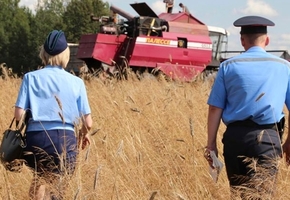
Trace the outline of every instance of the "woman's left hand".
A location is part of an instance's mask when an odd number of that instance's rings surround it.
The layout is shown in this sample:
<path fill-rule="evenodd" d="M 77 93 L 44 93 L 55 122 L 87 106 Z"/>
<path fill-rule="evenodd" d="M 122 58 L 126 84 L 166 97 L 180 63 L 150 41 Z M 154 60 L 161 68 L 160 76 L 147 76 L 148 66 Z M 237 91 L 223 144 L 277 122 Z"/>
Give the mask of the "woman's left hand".
<path fill-rule="evenodd" d="M 87 146 L 91 144 L 91 140 L 89 134 L 87 134 L 83 137 L 82 142 L 82 147 L 81 145 L 82 150 L 86 148 L 86 146 Z"/>

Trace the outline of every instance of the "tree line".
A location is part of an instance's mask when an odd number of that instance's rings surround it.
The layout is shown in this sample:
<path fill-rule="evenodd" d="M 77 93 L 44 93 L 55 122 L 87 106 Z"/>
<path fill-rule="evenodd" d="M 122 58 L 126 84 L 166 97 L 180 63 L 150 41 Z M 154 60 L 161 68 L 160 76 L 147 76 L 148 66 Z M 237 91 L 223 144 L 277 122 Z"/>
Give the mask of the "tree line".
<path fill-rule="evenodd" d="M 64 31 L 68 42 L 77 44 L 82 34 L 97 32 L 99 27 L 98 23 L 90 19 L 90 15 L 100 16 L 109 15 L 109 3 L 101 0 L 38 0 L 35 10 L 31 10 L 27 7 L 19 6 L 20 0 L 0 0 L 0 63 L 4 63 L 16 73 L 21 76 L 23 74 L 29 71 L 34 70 L 41 66 L 41 62 L 38 56 L 39 48 L 44 42 L 47 35 L 51 30 L 55 29 Z"/>

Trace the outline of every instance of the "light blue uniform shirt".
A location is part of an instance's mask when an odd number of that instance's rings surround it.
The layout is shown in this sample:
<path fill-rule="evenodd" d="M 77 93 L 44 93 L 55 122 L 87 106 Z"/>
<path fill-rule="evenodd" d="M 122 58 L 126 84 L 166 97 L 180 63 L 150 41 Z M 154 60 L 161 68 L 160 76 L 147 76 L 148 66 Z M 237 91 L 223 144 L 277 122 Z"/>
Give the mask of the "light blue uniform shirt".
<path fill-rule="evenodd" d="M 263 49 L 259 47 L 252 47 L 244 53 L 224 61 L 221 65 L 208 100 L 208 104 L 223 109 L 222 120 L 227 125 L 232 122 L 240 120 L 250 119 L 259 124 L 269 124 L 277 122 L 284 116 L 283 109 L 285 103 L 288 109 L 290 108 L 290 66 L 289 62 L 274 55 L 268 53 Z"/>
<path fill-rule="evenodd" d="M 79 122 L 81 115 L 90 114 L 91 112 L 88 100 L 85 86 L 83 80 L 69 73 L 60 67 L 50 66 L 46 66 L 45 68 L 28 73 L 24 75 L 16 103 L 16 106 L 24 109 L 30 109 L 32 113 L 32 118 L 29 122 L 28 131 L 35 131 L 61 129 L 74 130 L 74 124 Z M 60 107 L 56 99 L 60 101 L 61 106 Z"/>

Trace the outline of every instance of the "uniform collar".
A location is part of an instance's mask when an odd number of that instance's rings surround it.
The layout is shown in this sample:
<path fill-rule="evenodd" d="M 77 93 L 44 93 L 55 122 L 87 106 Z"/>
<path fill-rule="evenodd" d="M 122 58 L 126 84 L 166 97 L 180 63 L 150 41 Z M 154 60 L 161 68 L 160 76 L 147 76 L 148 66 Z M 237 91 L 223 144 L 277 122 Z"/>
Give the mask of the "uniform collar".
<path fill-rule="evenodd" d="M 245 52 L 266 52 L 266 50 L 261 47 L 257 46 L 254 46 L 250 48 Z"/>
<path fill-rule="evenodd" d="M 54 69 L 65 70 L 60 66 L 58 66 L 46 65 L 45 68 L 50 69 Z"/>

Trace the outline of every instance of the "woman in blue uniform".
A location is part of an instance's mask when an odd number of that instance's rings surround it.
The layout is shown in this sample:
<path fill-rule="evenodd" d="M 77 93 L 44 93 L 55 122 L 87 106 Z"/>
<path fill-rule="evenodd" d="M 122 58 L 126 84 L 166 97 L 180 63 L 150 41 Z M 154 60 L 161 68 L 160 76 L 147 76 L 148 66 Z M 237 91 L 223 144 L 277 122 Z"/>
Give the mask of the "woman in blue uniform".
<path fill-rule="evenodd" d="M 62 186 L 58 184 L 61 176 L 73 173 L 75 166 L 78 147 L 75 131 L 75 126 L 78 126 L 79 122 L 82 123 L 81 131 L 82 135 L 82 149 L 90 142 L 88 132 L 92 126 L 91 112 L 88 100 L 85 86 L 83 80 L 69 73 L 64 69 L 67 65 L 70 57 L 70 53 L 64 33 L 62 31 L 54 30 L 48 34 L 48 35 L 40 51 L 39 55 L 44 65 L 43 69 L 30 72 L 24 75 L 15 106 L 15 118 L 19 121 L 25 112 L 30 115 L 29 117 L 26 135 L 27 141 L 26 154 L 24 158 L 29 166 L 35 171 L 35 178 L 31 184 L 30 195 L 31 199 L 46 199 L 49 195 L 53 199 L 62 199 L 62 191 L 59 191 Z"/>
<path fill-rule="evenodd" d="M 285 104 L 290 110 L 290 66 L 289 62 L 266 52 L 265 48 L 269 43 L 269 38 L 267 34 L 267 26 L 274 26 L 273 22 L 265 18 L 257 16 L 246 16 L 235 21 L 234 26 L 241 27 L 240 40 L 245 52 L 237 56 L 231 58 L 221 63 L 217 76 L 208 100 L 209 107 L 208 118 L 208 138 L 206 152 L 212 150 L 218 153 L 216 142 L 217 134 L 221 119 L 227 127 L 222 140 L 224 146 L 223 153 L 227 174 L 231 188 L 248 188 L 254 196 L 256 194 L 260 195 L 263 194 L 271 195 L 278 168 L 278 161 L 282 154 L 281 138 L 278 133 L 282 131 L 282 124 L 284 117 L 283 108 Z M 209 163 L 212 164 L 212 160 L 208 158 Z"/>

